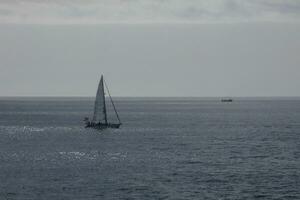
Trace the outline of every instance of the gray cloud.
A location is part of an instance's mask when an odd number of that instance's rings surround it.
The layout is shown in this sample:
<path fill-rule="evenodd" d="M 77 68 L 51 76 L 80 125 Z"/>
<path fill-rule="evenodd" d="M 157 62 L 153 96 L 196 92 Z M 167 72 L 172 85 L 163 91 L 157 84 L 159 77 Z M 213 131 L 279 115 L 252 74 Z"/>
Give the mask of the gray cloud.
<path fill-rule="evenodd" d="M 77 23 L 92 23 L 129 22 L 129 23 L 142 22 L 197 22 L 201 23 L 222 22 L 261 21 L 300 21 L 300 0 L 205 0 L 191 0 L 187 1 L 179 0 L 105 0 L 98 1 L 94 0 L 43 0 L 1 0 L 0 5 L 0 23 L 48 23 L 52 24 Z"/>
<path fill-rule="evenodd" d="M 270 10 L 275 10 L 281 13 L 299 14 L 300 12 L 300 1 L 288 1 L 288 3 L 283 1 L 264 1 L 266 2 L 262 2 L 265 7 Z"/>

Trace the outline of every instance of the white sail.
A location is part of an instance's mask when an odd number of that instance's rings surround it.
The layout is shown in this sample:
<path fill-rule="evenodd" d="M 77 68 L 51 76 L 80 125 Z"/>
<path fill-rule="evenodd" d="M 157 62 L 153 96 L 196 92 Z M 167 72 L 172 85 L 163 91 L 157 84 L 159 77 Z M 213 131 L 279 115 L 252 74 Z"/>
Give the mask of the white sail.
<path fill-rule="evenodd" d="M 105 98 L 104 87 L 103 80 L 103 76 L 101 76 L 101 79 L 99 83 L 97 93 L 95 102 L 94 111 L 93 122 L 97 123 L 100 122 L 105 121 L 103 122 L 107 123 L 106 112 Z"/>

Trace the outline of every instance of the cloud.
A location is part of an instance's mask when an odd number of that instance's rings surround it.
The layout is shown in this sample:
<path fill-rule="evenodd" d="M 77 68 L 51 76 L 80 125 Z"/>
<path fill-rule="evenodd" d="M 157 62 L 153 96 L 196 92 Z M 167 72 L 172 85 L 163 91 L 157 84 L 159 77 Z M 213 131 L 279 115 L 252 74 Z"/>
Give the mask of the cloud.
<path fill-rule="evenodd" d="M 1 0 L 0 5 L 0 23 L 15 23 L 70 24 L 81 24 L 114 23 L 144 23 L 149 22 L 154 23 L 158 22 L 167 23 L 187 22 L 190 23 L 239 22 L 250 21 L 282 21 L 286 22 L 295 21 L 300 21 L 300 0 L 203 0 L 110 0 Z"/>

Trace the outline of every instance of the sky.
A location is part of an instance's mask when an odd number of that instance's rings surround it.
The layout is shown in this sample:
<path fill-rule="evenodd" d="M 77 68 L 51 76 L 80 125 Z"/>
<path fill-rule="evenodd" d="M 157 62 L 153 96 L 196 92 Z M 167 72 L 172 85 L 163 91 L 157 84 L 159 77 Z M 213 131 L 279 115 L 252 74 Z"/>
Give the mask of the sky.
<path fill-rule="evenodd" d="M 188 0 L 96 0 L 0 0 L 0 96 L 95 96 L 100 75 L 104 75 L 113 96 L 300 96 L 300 0 Z"/>

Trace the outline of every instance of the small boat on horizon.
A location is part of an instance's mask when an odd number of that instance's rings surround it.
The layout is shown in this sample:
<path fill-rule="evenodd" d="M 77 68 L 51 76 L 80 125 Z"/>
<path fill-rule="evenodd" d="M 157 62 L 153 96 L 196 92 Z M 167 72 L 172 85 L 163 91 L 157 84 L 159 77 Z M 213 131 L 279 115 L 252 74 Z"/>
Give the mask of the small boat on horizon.
<path fill-rule="evenodd" d="M 233 102 L 233 99 L 229 98 L 225 98 L 227 99 L 221 99 L 221 102 Z"/>
<path fill-rule="evenodd" d="M 118 129 L 121 125 L 122 124 L 120 119 L 113 101 L 103 77 L 101 74 L 101 78 L 99 83 L 95 101 L 94 108 L 94 112 L 93 119 L 90 121 L 88 117 L 85 117 L 84 122 L 85 120 L 85 128 L 93 128 L 101 130 L 104 129 L 111 128 Z M 105 97 L 104 84 L 105 86 L 110 100 L 115 113 L 118 120 L 118 123 L 112 123 L 108 122 L 107 113 L 106 101 Z"/>

